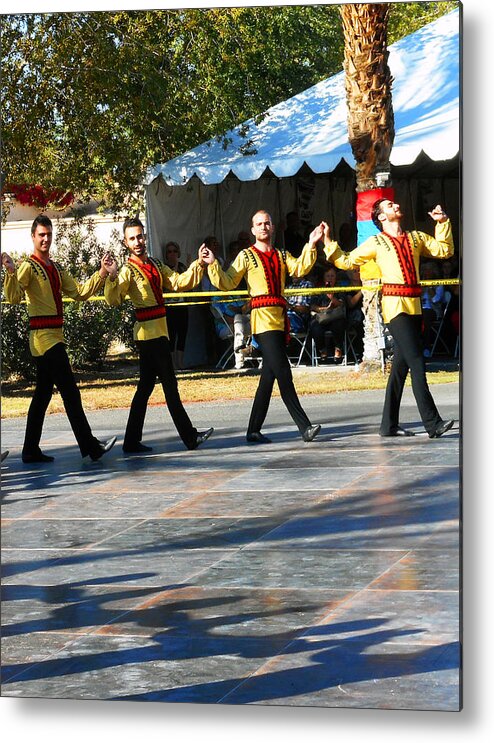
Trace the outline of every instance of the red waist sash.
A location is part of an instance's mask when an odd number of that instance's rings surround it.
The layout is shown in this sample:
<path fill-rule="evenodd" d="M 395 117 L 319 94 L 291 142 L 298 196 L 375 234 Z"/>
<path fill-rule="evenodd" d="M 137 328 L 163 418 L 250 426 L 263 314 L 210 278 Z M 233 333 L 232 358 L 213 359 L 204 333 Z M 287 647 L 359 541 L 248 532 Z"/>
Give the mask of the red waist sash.
<path fill-rule="evenodd" d="M 163 305 L 156 305 L 151 307 L 139 308 L 135 308 L 135 317 L 138 322 L 143 322 L 166 316 L 166 307 Z"/>
<path fill-rule="evenodd" d="M 290 331 L 287 313 L 287 300 L 280 296 L 270 295 L 259 295 L 251 298 L 251 310 L 267 307 L 280 306 L 283 310 L 284 326 L 285 338 L 287 345 L 290 338 Z"/>
<path fill-rule="evenodd" d="M 388 284 L 386 283 L 382 285 L 382 296 L 394 296 L 410 298 L 415 298 L 420 297 L 422 293 L 422 289 L 420 285 L 400 284 Z"/>
<path fill-rule="evenodd" d="M 29 318 L 29 326 L 31 330 L 49 329 L 54 328 L 59 328 L 63 326 L 63 315 L 55 315 L 53 316 L 34 316 Z"/>
<path fill-rule="evenodd" d="M 270 295 L 259 295 L 251 298 L 251 308 L 254 309 L 265 307 L 276 306 L 282 306 L 286 311 L 287 301 L 282 297 Z"/>

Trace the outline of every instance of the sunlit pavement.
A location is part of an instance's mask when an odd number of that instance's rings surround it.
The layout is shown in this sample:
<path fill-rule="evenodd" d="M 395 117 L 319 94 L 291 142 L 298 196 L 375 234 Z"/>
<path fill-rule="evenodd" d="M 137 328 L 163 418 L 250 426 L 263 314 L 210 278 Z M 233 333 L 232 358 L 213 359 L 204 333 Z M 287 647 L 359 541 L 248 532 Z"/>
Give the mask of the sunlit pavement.
<path fill-rule="evenodd" d="M 321 435 L 311 444 L 303 443 L 279 398 L 273 400 L 263 432 L 274 440 L 270 445 L 247 445 L 244 438 L 251 402 L 188 404 L 189 415 L 200 430 L 215 425 L 215 433 L 198 451 L 186 451 L 179 441 L 165 406 L 149 408 L 143 442 L 154 447 L 151 455 L 125 456 L 120 448 L 128 410 L 102 411 L 88 416 L 99 439 L 119 434 L 117 446 L 98 463 L 82 461 L 64 414 L 47 417 L 41 448 L 57 457 L 52 465 L 23 465 L 20 456 L 25 421 L 7 419 L 2 426 L 2 448 L 11 452 L 2 465 L 2 694 L 6 696 L 338 707 L 456 710 L 460 707 L 459 532 L 459 423 L 441 439 L 429 439 L 421 426 L 409 387 L 403 399 L 402 424 L 419 434 L 412 438 L 382 439 L 377 435 L 384 392 L 354 392 L 301 398 L 312 422 L 323 424 Z M 458 385 L 433 385 L 432 389 L 442 417 L 459 419 Z"/>

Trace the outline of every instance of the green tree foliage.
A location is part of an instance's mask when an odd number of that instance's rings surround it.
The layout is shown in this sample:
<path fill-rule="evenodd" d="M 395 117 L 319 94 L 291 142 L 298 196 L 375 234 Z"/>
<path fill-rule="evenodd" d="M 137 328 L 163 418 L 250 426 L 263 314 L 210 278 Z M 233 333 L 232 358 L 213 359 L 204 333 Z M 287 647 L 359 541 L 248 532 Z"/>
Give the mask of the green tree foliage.
<path fill-rule="evenodd" d="M 445 2 L 421 2 L 399 3 L 391 3 L 391 7 L 388 24 L 388 44 L 392 44 L 401 38 L 417 30 L 423 26 L 452 11 L 459 7 L 459 2 L 443 1 Z"/>
<path fill-rule="evenodd" d="M 157 162 L 163 162 L 255 115 L 342 69 L 343 39 L 338 5 L 297 6 L 43 14 L 2 16 L 2 94 L 3 171 L 6 182 L 34 183 L 99 199 L 105 207 L 120 211 L 136 201 L 146 168 Z M 391 41 L 457 6 L 455 2 L 394 4 L 390 27 Z M 250 145 L 246 131 L 246 154 Z"/>

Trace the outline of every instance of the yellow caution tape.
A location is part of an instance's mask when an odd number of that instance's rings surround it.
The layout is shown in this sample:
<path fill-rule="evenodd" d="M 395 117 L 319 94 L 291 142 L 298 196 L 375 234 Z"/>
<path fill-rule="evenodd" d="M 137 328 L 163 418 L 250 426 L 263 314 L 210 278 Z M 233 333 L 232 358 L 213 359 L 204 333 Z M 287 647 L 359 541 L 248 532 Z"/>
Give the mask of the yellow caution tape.
<path fill-rule="evenodd" d="M 217 289 L 213 291 L 203 291 L 177 292 L 163 293 L 164 299 L 178 299 L 211 298 L 207 301 L 171 302 L 167 306 L 185 306 L 207 304 L 214 302 L 234 302 L 243 298 L 247 300 L 251 297 L 246 290 L 236 290 L 224 292 Z M 381 284 L 369 285 L 302 288 L 293 287 L 284 290 L 284 296 L 307 296 L 331 293 L 339 293 L 362 291 L 380 291 Z M 418 282 L 420 286 L 452 286 L 461 284 L 459 278 L 452 279 L 430 280 Z M 105 297 L 100 295 L 91 297 L 87 301 L 104 301 Z M 64 296 L 63 302 L 71 302 L 78 301 Z M 2 300 L 2 304 L 10 304 L 3 300 Z"/>

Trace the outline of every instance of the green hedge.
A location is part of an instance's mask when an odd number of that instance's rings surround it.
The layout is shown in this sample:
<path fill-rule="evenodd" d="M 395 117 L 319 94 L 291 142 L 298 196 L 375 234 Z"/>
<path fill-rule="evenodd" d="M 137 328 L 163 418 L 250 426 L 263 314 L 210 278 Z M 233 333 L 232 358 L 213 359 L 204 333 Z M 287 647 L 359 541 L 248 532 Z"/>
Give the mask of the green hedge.
<path fill-rule="evenodd" d="M 83 368 L 89 366 L 101 366 L 107 354 L 111 344 L 117 335 L 120 316 L 119 308 L 111 308 L 103 301 L 99 300 L 64 304 L 64 335 L 70 360 L 75 368 Z"/>
<path fill-rule="evenodd" d="M 126 304 L 118 308 L 109 307 L 104 301 L 89 301 L 81 303 L 64 303 L 64 323 L 63 330 L 69 357 L 74 368 L 79 371 L 91 367 L 101 368 L 113 341 L 118 341 L 133 350 L 137 350 L 132 338 L 133 310 Z M 27 382 L 35 379 L 35 365 L 29 349 L 29 320 L 26 306 L 2 304 L 2 375 L 4 379 L 18 377 Z"/>
<path fill-rule="evenodd" d="M 35 365 L 29 349 L 29 322 L 27 309 L 25 305 L 10 305 L 2 303 L 1 335 L 2 339 L 2 378 L 7 379 L 13 376 L 17 376 L 27 381 L 32 381 L 35 377 Z"/>

